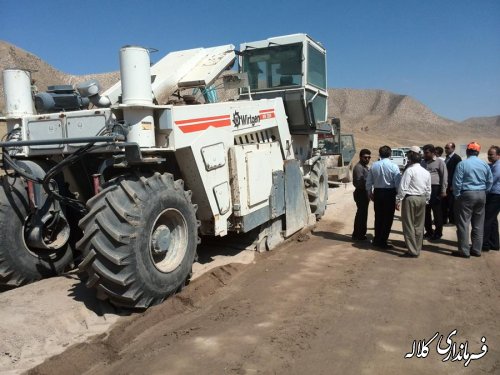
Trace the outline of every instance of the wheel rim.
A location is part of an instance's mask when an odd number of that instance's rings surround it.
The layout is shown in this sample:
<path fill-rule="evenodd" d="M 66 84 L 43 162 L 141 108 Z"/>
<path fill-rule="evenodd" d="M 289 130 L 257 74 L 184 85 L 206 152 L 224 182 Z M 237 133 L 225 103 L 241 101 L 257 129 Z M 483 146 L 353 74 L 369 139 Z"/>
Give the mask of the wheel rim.
<path fill-rule="evenodd" d="M 43 245 L 38 246 L 31 245 L 28 236 L 28 231 L 30 227 L 29 223 L 30 221 L 30 214 L 24 220 L 21 231 L 22 231 L 22 242 L 27 252 L 33 256 L 38 258 L 43 257 L 49 259 L 55 259 L 60 253 L 65 251 L 70 235 L 70 229 L 66 219 L 61 217 L 61 225 L 57 226 L 51 241 L 47 240 L 48 233 L 45 227 L 40 229 L 41 231 L 42 240 Z M 47 219 L 46 217 L 41 220 L 45 223 Z"/>
<path fill-rule="evenodd" d="M 171 272 L 177 268 L 182 262 L 187 251 L 188 239 L 188 230 L 186 221 L 183 215 L 177 209 L 169 208 L 161 212 L 156 218 L 149 237 L 149 252 L 154 265 L 160 272 L 166 273 Z"/>

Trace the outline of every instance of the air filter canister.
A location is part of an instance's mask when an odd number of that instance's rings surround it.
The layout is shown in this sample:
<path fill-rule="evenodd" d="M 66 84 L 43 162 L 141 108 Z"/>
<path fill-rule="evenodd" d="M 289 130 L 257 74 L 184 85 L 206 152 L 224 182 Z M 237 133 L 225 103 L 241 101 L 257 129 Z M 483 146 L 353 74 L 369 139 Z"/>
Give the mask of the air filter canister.
<path fill-rule="evenodd" d="M 7 69 L 3 71 L 4 92 L 5 98 L 5 113 L 7 117 L 13 117 L 23 115 L 30 115 L 34 114 L 34 110 L 31 89 L 31 75 L 29 71 L 18 69 Z"/>
<path fill-rule="evenodd" d="M 152 96 L 151 77 L 149 51 L 143 47 L 133 46 L 125 46 L 120 49 L 120 68 L 121 76 L 122 98 L 122 103 L 129 105 L 151 105 L 152 101 Z"/>

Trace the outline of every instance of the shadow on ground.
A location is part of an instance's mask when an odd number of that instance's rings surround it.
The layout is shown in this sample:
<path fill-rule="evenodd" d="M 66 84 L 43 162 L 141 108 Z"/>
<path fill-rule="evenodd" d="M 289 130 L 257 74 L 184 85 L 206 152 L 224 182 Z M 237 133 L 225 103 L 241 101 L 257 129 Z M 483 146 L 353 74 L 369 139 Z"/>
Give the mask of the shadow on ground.
<path fill-rule="evenodd" d="M 405 246 L 403 241 L 392 241 L 392 244 L 396 247 L 392 249 L 384 249 L 376 247 L 371 244 L 373 237 L 371 234 L 367 234 L 367 240 L 361 241 L 353 241 L 350 235 L 345 235 L 337 233 L 332 232 L 320 231 L 315 231 L 311 233 L 314 237 L 315 236 L 321 237 L 326 239 L 339 241 L 343 242 L 350 243 L 352 248 L 363 250 L 371 250 L 379 252 L 393 255 L 398 256 L 402 255 L 406 250 L 397 248 Z"/>
<path fill-rule="evenodd" d="M 1 285 L 0 286 L 0 293 L 11 290 L 17 287 L 14 286 L 2 285 Z"/>
<path fill-rule="evenodd" d="M 102 317 L 106 314 L 113 314 L 121 316 L 129 316 L 134 311 L 116 307 L 107 301 L 98 299 L 96 293 L 96 289 L 90 289 L 85 286 L 85 280 L 80 279 L 80 278 L 75 272 L 61 276 L 74 281 L 72 285 L 68 290 L 68 296 L 72 298 L 76 301 L 81 302 L 86 306 L 86 308 L 95 313 L 97 316 Z"/>
<path fill-rule="evenodd" d="M 197 250 L 198 254 L 198 258 L 197 262 L 201 264 L 207 264 L 214 261 L 215 257 L 231 257 L 235 256 L 253 245 L 258 237 L 258 233 L 251 232 L 244 235 L 236 235 L 230 234 L 222 238 L 214 237 L 203 237 L 201 242 Z M 100 300 L 97 296 L 99 292 L 94 289 L 90 289 L 85 286 L 86 281 L 84 277 L 80 278 L 76 272 L 71 272 L 62 276 L 74 281 L 68 291 L 68 296 L 77 301 L 84 303 L 87 308 L 99 316 L 103 316 L 106 314 L 116 314 L 122 316 L 126 316 L 141 310 L 126 309 L 117 307 L 104 300 Z"/>
<path fill-rule="evenodd" d="M 257 237 L 254 234 L 236 235 L 229 234 L 224 237 L 203 237 L 201 242 L 197 249 L 198 255 L 198 262 L 201 264 L 206 264 L 212 262 L 216 256 L 230 257 L 235 256 L 248 248 L 251 248 L 255 242 Z"/>
<path fill-rule="evenodd" d="M 367 240 L 361 241 L 353 241 L 350 235 L 346 235 L 332 232 L 322 231 L 313 231 L 310 235 L 321 237 L 326 239 L 344 242 L 351 244 L 351 247 L 363 250 L 371 250 L 396 256 L 400 256 L 406 252 L 406 243 L 402 240 L 388 240 L 395 247 L 391 249 L 385 249 L 374 246 L 370 243 L 373 238 L 373 235 L 367 233 Z M 448 256 L 452 255 L 455 251 L 448 248 L 443 248 L 440 244 L 456 248 L 457 244 L 456 241 L 442 239 L 434 242 L 424 242 L 422 249 L 423 253 L 425 251 Z M 402 231 L 393 230 L 391 233 L 403 235 Z"/>

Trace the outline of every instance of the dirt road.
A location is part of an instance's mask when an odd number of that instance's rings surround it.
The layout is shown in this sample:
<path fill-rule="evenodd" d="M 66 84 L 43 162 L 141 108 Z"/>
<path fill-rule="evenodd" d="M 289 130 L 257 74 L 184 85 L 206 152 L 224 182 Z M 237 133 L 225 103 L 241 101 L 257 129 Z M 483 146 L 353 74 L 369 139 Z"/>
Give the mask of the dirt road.
<path fill-rule="evenodd" d="M 398 256 L 404 252 L 400 222 L 396 219 L 391 238 L 396 249 L 387 251 L 375 251 L 366 243 L 352 244 L 349 236 L 354 212 L 350 189 L 341 188 L 331 192 L 333 202 L 326 216 L 312 233 L 269 253 L 256 255 L 253 265 L 231 264 L 205 273 L 179 295 L 143 313 L 118 318 L 112 328 L 87 342 L 75 345 L 29 372 L 33 374 L 251 374 L 343 374 L 500 373 L 500 367 L 500 283 L 499 278 L 500 252 L 485 253 L 481 258 L 462 259 L 449 256 L 455 245 L 453 228 L 445 227 L 445 238 L 439 243 L 426 243 L 420 259 L 409 259 Z M 412 349 L 413 340 L 430 340 L 437 331 L 444 337 L 440 348 L 447 348 L 446 339 L 456 328 L 457 334 L 449 337 L 457 346 L 468 341 L 468 351 L 480 355 L 483 335 L 489 351 L 483 356 L 464 367 L 465 360 L 442 362 L 446 356 L 436 353 L 437 338 L 430 344 L 427 358 L 404 358 Z"/>

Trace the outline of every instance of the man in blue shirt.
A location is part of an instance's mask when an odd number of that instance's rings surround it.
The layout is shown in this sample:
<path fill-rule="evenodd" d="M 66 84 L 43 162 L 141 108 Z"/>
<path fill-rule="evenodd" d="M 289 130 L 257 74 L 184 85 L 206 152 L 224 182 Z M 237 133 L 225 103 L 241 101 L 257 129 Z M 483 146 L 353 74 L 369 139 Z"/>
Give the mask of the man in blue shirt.
<path fill-rule="evenodd" d="M 486 163 L 478 158 L 480 150 L 480 145 L 475 142 L 472 142 L 467 145 L 466 153 L 468 158 L 457 165 L 453 179 L 453 193 L 455 197 L 455 216 L 457 227 L 458 248 L 459 252 L 452 255 L 468 258 L 472 255 L 475 256 L 481 256 L 481 252 L 483 241 L 483 236 L 485 212 L 486 193 L 490 190 L 493 178 L 490 168 Z M 472 245 L 469 247 L 469 225 L 472 224 L 472 230 L 471 235 Z"/>
<path fill-rule="evenodd" d="M 388 146 L 382 146 L 379 150 L 380 160 L 374 163 L 369 171 L 366 182 L 366 190 L 370 199 L 374 201 L 375 221 L 375 235 L 372 244 L 385 249 L 392 248 L 387 242 L 392 226 L 396 204 L 396 196 L 401 178 L 399 168 L 393 163 L 389 159 L 392 154 L 392 149 Z"/>
<path fill-rule="evenodd" d="M 496 250 L 498 251 L 500 248 L 498 220 L 498 215 L 500 211 L 500 147 L 492 145 L 488 151 L 488 159 L 493 177 L 493 184 L 486 198 L 484 228 L 483 251 Z"/>

